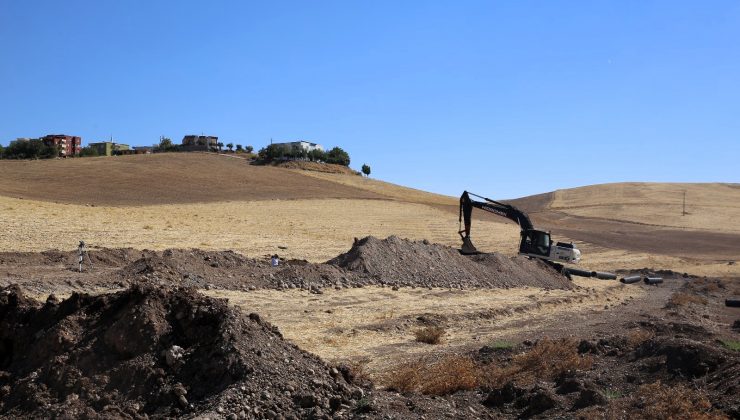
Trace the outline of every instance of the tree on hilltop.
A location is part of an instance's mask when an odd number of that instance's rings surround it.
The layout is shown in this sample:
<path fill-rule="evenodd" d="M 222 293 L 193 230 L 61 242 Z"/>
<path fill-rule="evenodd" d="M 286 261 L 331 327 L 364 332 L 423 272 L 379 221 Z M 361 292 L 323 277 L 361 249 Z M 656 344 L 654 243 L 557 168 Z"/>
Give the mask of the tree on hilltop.
<path fill-rule="evenodd" d="M 233 151 L 234 144 L 230 142 L 231 143 L 229 143 L 226 145 L 229 150 L 229 151 Z"/>
<path fill-rule="evenodd" d="M 370 166 L 366 164 L 363 164 L 361 170 L 364 175 L 368 177 L 370 176 L 371 170 Z"/>
<path fill-rule="evenodd" d="M 81 157 L 95 157 L 99 156 L 99 153 L 97 149 L 93 147 L 89 146 L 82 148 L 79 155 Z"/>
<path fill-rule="evenodd" d="M 239 152 L 243 150 L 243 146 L 241 144 L 237 144 L 236 147 L 236 151 Z"/>
<path fill-rule="evenodd" d="M 339 147 L 333 147 L 327 154 L 326 158 L 326 162 L 329 163 L 337 164 L 345 166 L 349 166 L 350 162 L 350 157 L 348 153 Z"/>
<path fill-rule="evenodd" d="M 217 145 L 219 151 L 222 151 L 222 149 L 224 145 L 224 143 L 220 142 L 218 142 Z"/>
<path fill-rule="evenodd" d="M 56 146 L 44 144 L 42 140 L 38 139 L 33 139 L 29 140 L 20 140 L 11 142 L 3 151 L 3 157 L 10 159 L 41 159 L 54 158 L 59 156 L 60 148 Z"/>
<path fill-rule="evenodd" d="M 177 150 L 177 146 L 173 144 L 172 140 L 170 138 L 162 136 L 160 140 L 159 144 L 154 147 L 155 151 L 162 152 L 168 152 L 175 151 Z"/>
<path fill-rule="evenodd" d="M 252 153 L 254 149 L 253 146 L 249 145 L 248 144 L 245 148 L 245 151 L 248 153 Z"/>

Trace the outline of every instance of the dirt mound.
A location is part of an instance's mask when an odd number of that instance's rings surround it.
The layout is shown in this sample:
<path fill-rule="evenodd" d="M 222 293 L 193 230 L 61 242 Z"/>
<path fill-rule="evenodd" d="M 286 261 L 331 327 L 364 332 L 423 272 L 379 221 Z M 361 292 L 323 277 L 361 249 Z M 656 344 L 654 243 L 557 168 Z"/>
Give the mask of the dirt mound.
<path fill-rule="evenodd" d="M 0 277 L 0 287 L 20 282 L 28 294 L 88 292 L 90 287 L 100 290 L 118 290 L 137 282 L 145 282 L 153 285 L 238 290 L 244 291 L 258 289 L 304 289 L 319 293 L 326 288 L 364 287 L 374 285 L 453 288 L 501 288 L 529 286 L 551 289 L 566 289 L 572 287 L 570 282 L 558 272 L 541 261 L 520 257 L 510 258 L 499 254 L 461 255 L 455 249 L 426 241 L 414 242 L 392 236 L 384 240 L 368 237 L 357 241 L 348 252 L 322 264 L 310 263 L 304 260 L 281 260 L 279 266 L 272 267 L 269 254 L 259 258 L 252 258 L 230 251 L 208 251 L 196 249 L 168 249 L 163 251 L 124 249 L 92 249 L 84 260 L 83 273 L 78 273 L 77 251 L 48 251 L 40 253 L 0 253 L 0 267 L 6 275 Z"/>
<path fill-rule="evenodd" d="M 38 265 L 63 266 L 69 269 L 77 269 L 79 254 L 77 250 L 71 251 L 50 250 L 41 252 L 4 252 L 0 253 L 0 266 L 29 266 Z M 113 267 L 120 267 L 136 259 L 140 252 L 130 248 L 120 248 L 116 249 L 106 248 L 97 248 L 88 250 L 87 254 L 83 260 L 86 267 L 91 261 L 93 265 L 103 265 Z"/>
<path fill-rule="evenodd" d="M 26 298 L 18 287 L 0 289 L 0 416 L 60 417 L 65 418 L 96 417 L 163 417 L 218 413 L 224 416 L 259 417 L 290 413 L 298 417 L 317 416 L 348 408 L 353 398 L 359 398 L 363 391 L 348 384 L 340 372 L 327 366 L 318 358 L 283 340 L 278 330 L 255 314 L 246 316 L 223 301 L 205 297 L 190 289 L 153 287 L 136 285 L 126 291 L 98 296 L 75 294 L 61 302 L 51 298 L 44 304 Z"/>
<path fill-rule="evenodd" d="M 170 249 L 163 251 L 144 251 L 140 258 L 117 270 L 117 278 L 128 282 L 142 280 L 157 284 L 204 288 L 221 288 L 235 290 L 245 290 L 257 288 L 283 289 L 298 288 L 307 289 L 340 285 L 348 287 L 362 285 L 363 282 L 353 278 L 352 274 L 334 266 L 323 264 L 313 264 L 303 260 L 283 260 L 278 267 L 272 267 L 269 257 L 258 259 L 249 258 L 231 251 L 215 251 Z"/>
<path fill-rule="evenodd" d="M 170 284 L 186 286 L 203 287 L 210 283 L 206 280 L 234 277 L 234 275 L 260 265 L 258 261 L 231 251 L 207 251 L 195 249 L 169 249 L 162 251 L 143 251 L 138 259 L 122 267 L 118 271 L 119 278 L 133 280 L 145 278 L 164 280 Z"/>
<path fill-rule="evenodd" d="M 485 254 L 473 256 L 462 256 L 456 249 L 426 241 L 413 241 L 392 236 L 382 240 L 369 236 L 355 242 L 349 251 L 327 262 L 350 271 L 383 280 L 388 283 L 404 286 L 451 287 L 516 287 L 527 286 L 568 289 L 572 287 L 571 283 L 561 274 L 541 261 L 518 257 L 511 258 L 496 254 Z"/>

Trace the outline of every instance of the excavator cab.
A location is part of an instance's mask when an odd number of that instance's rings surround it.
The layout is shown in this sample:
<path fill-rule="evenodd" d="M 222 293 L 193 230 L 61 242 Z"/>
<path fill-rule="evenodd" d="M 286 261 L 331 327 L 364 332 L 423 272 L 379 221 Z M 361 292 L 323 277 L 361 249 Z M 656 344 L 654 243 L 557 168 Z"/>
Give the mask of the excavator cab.
<path fill-rule="evenodd" d="M 521 230 L 521 239 L 519 253 L 521 254 L 544 257 L 550 257 L 551 243 L 549 232 L 546 232 L 533 229 Z"/>

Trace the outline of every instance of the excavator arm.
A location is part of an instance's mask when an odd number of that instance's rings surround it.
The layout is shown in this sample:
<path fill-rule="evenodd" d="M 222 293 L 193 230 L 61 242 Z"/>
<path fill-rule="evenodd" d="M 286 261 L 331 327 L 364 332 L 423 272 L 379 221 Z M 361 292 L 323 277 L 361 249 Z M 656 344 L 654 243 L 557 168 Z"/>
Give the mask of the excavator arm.
<path fill-rule="evenodd" d="M 464 191 L 460 198 L 460 212 L 459 216 L 460 228 L 459 233 L 463 241 L 461 252 L 465 254 L 478 254 L 477 250 L 472 243 L 470 236 L 472 209 L 477 208 L 504 217 L 517 223 L 520 227 L 520 235 L 519 254 L 551 261 L 577 263 L 580 259 L 580 251 L 572 244 L 559 243 L 552 245 L 550 233 L 535 229 L 527 214 L 514 206 Z M 479 198 L 484 201 L 471 200 L 470 195 Z"/>
<path fill-rule="evenodd" d="M 477 208 L 504 217 L 513 221 L 519 225 L 524 239 L 525 233 L 534 231 L 534 226 L 526 213 L 514 206 L 496 201 L 488 198 L 464 191 L 460 198 L 460 212 L 459 216 L 460 228 L 459 233 L 463 241 L 462 252 L 465 254 L 473 254 L 478 252 L 470 238 L 470 234 L 472 209 Z M 478 201 L 470 199 L 471 195 L 484 201 Z M 549 236 L 546 242 L 549 249 Z"/>
<path fill-rule="evenodd" d="M 461 237 L 464 234 L 463 238 L 469 236 L 470 232 L 471 218 L 473 207 L 487 211 L 512 220 L 520 226 L 522 230 L 529 230 L 535 228 L 526 213 L 511 205 L 506 204 L 465 191 L 464 191 L 460 198 L 460 222 L 464 222 L 464 229 L 460 230 Z M 471 195 L 482 199 L 486 201 L 475 201 L 470 198 Z"/>

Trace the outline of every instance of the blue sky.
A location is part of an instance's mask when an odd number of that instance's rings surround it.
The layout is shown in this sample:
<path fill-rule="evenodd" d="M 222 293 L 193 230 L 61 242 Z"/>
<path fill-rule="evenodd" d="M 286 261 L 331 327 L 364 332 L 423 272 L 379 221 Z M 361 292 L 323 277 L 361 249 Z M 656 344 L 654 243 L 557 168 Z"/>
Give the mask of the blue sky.
<path fill-rule="evenodd" d="M 251 145 L 258 149 L 271 141 L 305 139 L 348 150 L 355 168 L 367 162 L 378 179 L 454 196 L 466 189 L 495 198 L 510 198 L 569 187 L 618 181 L 740 182 L 740 3 L 735 1 L 558 1 L 295 1 L 264 2 L 112 1 L 0 1 L 0 143 L 52 133 L 81 134 L 85 143 L 109 138 L 134 145 L 154 144 L 162 134 L 177 141 L 190 132 L 217 135 L 224 141 Z"/>

